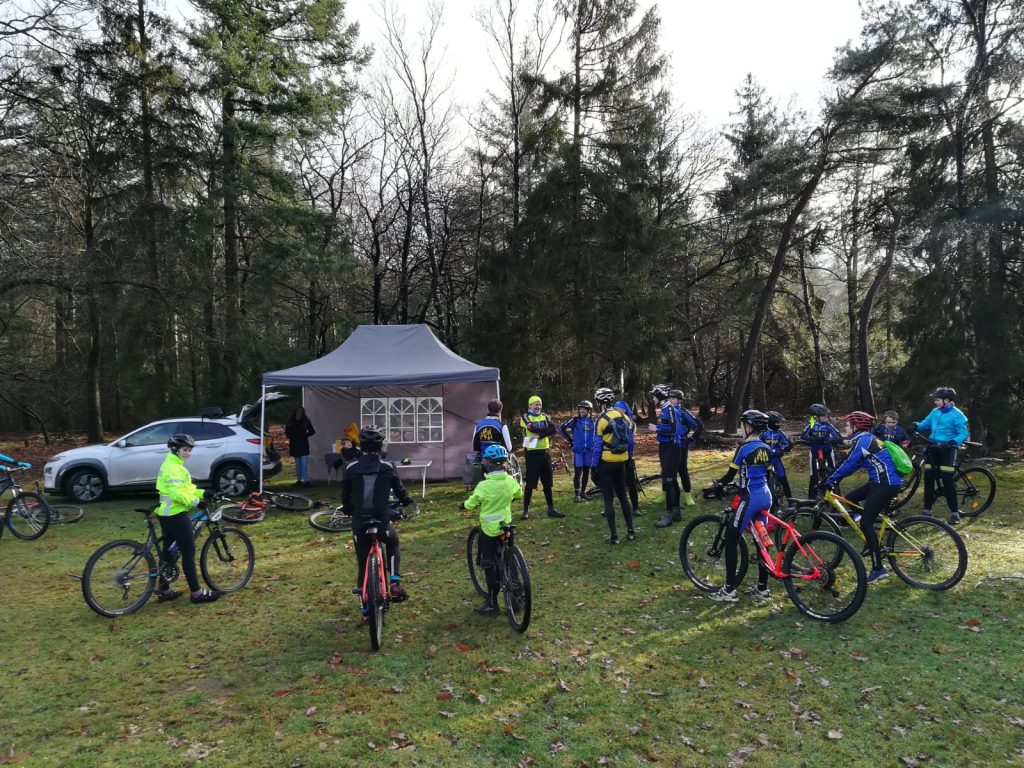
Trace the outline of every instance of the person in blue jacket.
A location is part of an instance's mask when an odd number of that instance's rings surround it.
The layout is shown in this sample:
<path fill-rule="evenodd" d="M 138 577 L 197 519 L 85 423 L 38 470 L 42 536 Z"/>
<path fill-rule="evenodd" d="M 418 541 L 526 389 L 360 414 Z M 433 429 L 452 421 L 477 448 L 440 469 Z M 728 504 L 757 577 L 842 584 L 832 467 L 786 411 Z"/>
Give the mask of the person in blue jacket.
<path fill-rule="evenodd" d="M 665 384 L 658 384 L 653 387 L 649 394 L 655 399 L 658 410 L 658 422 L 650 425 L 649 429 L 655 433 L 658 446 L 660 470 L 663 490 L 665 495 L 665 510 L 663 515 L 654 525 L 658 528 L 664 528 L 681 521 L 680 500 L 680 490 L 677 475 L 680 459 L 680 445 L 679 441 L 680 423 L 680 415 L 679 410 L 670 398 L 671 388 Z"/>
<path fill-rule="evenodd" d="M 862 468 L 868 473 L 868 482 L 846 494 L 846 498 L 863 506 L 859 523 L 870 552 L 872 568 L 867 579 L 867 584 L 875 584 L 888 576 L 888 572 L 883 565 L 881 550 L 875 526 L 876 519 L 900 492 L 903 482 L 882 439 L 871 433 L 873 417 L 864 411 L 854 411 L 847 415 L 847 426 L 843 429 L 853 444 L 848 457 L 825 481 L 825 489 L 832 489 L 839 481 Z"/>
<path fill-rule="evenodd" d="M 844 439 L 830 422 L 831 413 L 825 405 L 815 403 L 810 406 L 808 423 L 802 432 L 800 441 L 809 447 L 809 482 L 808 495 L 811 499 L 820 497 L 822 481 L 835 469 L 834 445 L 841 443 Z M 821 466 L 818 466 L 817 457 L 821 454 Z"/>
<path fill-rule="evenodd" d="M 695 443 L 704 429 L 703 423 L 682 406 L 683 392 L 678 389 L 672 389 L 670 393 L 670 401 L 677 410 L 679 417 L 679 430 L 677 434 L 677 442 L 680 449 L 679 462 L 676 470 L 681 480 L 682 489 L 681 500 L 687 506 L 696 505 L 691 493 L 691 481 L 688 469 L 688 459 L 689 447 Z"/>
<path fill-rule="evenodd" d="M 559 425 L 558 432 L 570 443 L 574 459 L 574 469 L 573 482 L 576 502 L 585 502 L 584 494 L 589 481 L 595 420 L 592 415 L 594 405 L 588 400 L 583 400 L 577 406 L 577 414 Z"/>
<path fill-rule="evenodd" d="M 953 404 L 958 394 L 952 387 L 939 387 L 928 395 L 933 399 L 935 407 L 923 421 L 913 423 L 911 431 L 927 432 L 932 444 L 925 449 L 924 478 L 924 515 L 932 516 L 932 505 L 937 497 L 938 481 L 941 477 L 947 503 L 951 512 L 949 523 L 954 525 L 960 522 L 955 479 L 955 472 L 958 448 L 968 440 L 969 435 L 966 416 Z"/>
<path fill-rule="evenodd" d="M 740 494 L 740 500 L 729 519 L 724 541 L 726 576 L 725 585 L 718 591 L 710 594 L 709 598 L 717 602 L 737 602 L 737 583 L 738 541 L 742 534 L 758 516 L 764 523 L 767 519 L 764 513 L 771 509 L 772 497 L 767 484 L 767 475 L 771 460 L 771 450 L 760 438 L 760 434 L 768 427 L 768 415 L 758 410 L 749 410 L 742 413 L 740 421 L 745 437 L 744 441 L 736 451 L 727 471 L 714 485 L 719 488 L 739 475 L 738 483 Z M 770 573 L 758 557 L 758 583 L 747 591 L 754 599 L 764 600 L 771 599 L 767 583 Z"/>
<path fill-rule="evenodd" d="M 908 432 L 899 424 L 899 415 L 897 411 L 890 410 L 883 413 L 884 421 L 874 429 L 873 434 L 881 439 L 893 442 L 904 448 L 909 447 L 910 439 Z"/>
<path fill-rule="evenodd" d="M 773 410 L 767 412 L 768 420 L 768 428 L 761 435 L 761 439 L 772 450 L 772 457 L 771 466 L 777 478 L 783 494 L 788 499 L 792 499 L 792 493 L 782 458 L 784 454 L 789 452 L 792 448 L 792 444 L 788 437 L 781 431 L 781 426 L 786 420 L 782 414 Z"/>

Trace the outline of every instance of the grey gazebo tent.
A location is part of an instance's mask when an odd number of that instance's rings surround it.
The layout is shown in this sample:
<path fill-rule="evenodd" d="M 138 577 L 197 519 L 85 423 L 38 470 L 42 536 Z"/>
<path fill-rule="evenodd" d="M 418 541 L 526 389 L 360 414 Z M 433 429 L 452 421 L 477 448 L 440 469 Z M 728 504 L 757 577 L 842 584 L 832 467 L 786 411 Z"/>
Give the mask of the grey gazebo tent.
<path fill-rule="evenodd" d="M 327 466 L 322 458 L 333 451 L 334 442 L 342 437 L 346 426 L 352 422 L 361 425 L 371 421 L 388 430 L 388 458 L 394 460 L 408 459 L 432 461 L 426 477 L 436 479 L 459 477 L 463 471 L 466 453 L 470 451 L 474 423 L 485 415 L 487 400 L 500 396 L 500 376 L 498 368 L 479 366 L 455 354 L 439 341 L 426 325 L 411 325 L 359 325 L 340 347 L 323 357 L 295 367 L 263 374 L 263 389 L 274 385 L 303 387 L 303 404 L 317 432 L 310 440 L 312 478 L 327 478 Z"/>

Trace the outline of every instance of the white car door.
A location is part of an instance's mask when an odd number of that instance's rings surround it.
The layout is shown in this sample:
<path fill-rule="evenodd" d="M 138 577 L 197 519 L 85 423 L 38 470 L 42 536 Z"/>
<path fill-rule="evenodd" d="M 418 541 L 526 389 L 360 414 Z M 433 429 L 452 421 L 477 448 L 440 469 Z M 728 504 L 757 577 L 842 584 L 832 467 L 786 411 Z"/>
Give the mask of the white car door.
<path fill-rule="evenodd" d="M 113 487 L 135 484 L 155 483 L 162 462 L 168 452 L 167 441 L 170 436 L 179 430 L 177 422 L 166 422 L 146 426 L 120 439 L 112 445 L 109 458 L 108 473 L 109 485 Z"/>

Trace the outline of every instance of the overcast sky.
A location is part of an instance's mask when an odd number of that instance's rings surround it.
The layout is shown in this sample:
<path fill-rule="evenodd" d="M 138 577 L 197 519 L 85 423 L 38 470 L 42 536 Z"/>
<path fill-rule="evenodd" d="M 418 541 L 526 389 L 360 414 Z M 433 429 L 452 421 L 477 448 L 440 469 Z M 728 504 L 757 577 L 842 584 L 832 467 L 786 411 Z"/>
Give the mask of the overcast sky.
<path fill-rule="evenodd" d="M 676 101 L 685 111 L 702 113 L 711 126 L 730 121 L 729 113 L 735 108 L 735 93 L 747 72 L 752 72 L 776 102 L 785 105 L 793 99 L 798 106 L 809 111 L 816 110 L 824 84 L 823 79 L 837 47 L 857 38 L 861 27 L 857 0 L 664 0 L 656 3 L 662 20 L 661 47 L 671 58 L 671 79 Z M 488 88 L 496 85 L 496 76 L 487 54 L 487 40 L 473 14 L 490 0 L 445 0 L 442 40 L 446 45 L 445 64 L 452 76 L 457 100 L 463 107 L 475 104 Z M 379 49 L 381 0 L 346 0 L 346 16 L 360 23 L 363 41 Z M 426 0 L 395 0 L 398 7 L 406 16 L 410 35 L 424 23 Z M 523 10 L 533 8 L 533 0 L 519 0 Z M 655 2 L 639 0 L 644 10 Z"/>

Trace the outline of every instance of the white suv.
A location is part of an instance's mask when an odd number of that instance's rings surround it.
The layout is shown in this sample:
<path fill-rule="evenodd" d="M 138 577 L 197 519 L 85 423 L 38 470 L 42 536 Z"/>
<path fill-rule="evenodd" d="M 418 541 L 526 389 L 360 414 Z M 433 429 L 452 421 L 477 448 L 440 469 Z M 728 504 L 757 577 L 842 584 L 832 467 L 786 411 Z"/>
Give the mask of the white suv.
<path fill-rule="evenodd" d="M 78 503 L 98 501 L 107 490 L 152 491 L 161 465 L 168 451 L 167 440 L 174 433 L 187 433 L 197 441 L 187 467 L 196 485 L 207 486 L 231 495 L 239 495 L 249 490 L 259 475 L 261 455 L 263 459 L 263 477 L 272 476 L 281 470 L 281 459 L 272 448 L 263 452 L 258 430 L 245 425 L 243 421 L 259 407 L 257 403 L 243 409 L 240 416 L 213 418 L 191 417 L 157 421 L 140 428 L 110 443 L 68 450 L 48 459 L 44 469 L 44 486 L 47 493 L 66 496 Z"/>

